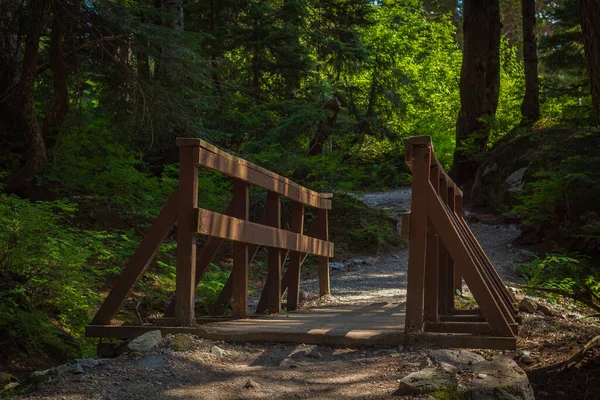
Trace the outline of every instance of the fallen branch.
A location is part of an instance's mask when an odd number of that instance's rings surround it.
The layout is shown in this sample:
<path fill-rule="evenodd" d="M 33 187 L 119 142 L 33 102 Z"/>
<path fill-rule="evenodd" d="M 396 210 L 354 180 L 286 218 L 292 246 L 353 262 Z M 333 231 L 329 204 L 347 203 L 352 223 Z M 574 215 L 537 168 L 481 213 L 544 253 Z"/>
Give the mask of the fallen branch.
<path fill-rule="evenodd" d="M 600 335 L 593 338 L 589 341 L 576 353 L 564 362 L 564 366 L 563 366 L 560 371 L 571 368 L 578 364 L 585 359 L 586 355 L 592 347 L 596 346 L 600 341 Z"/>
<path fill-rule="evenodd" d="M 583 293 L 571 293 L 563 290 L 557 289 L 538 287 L 524 286 L 523 289 L 531 290 L 549 293 L 556 294 L 578 301 L 586 305 L 596 311 L 600 313 L 600 304 L 594 301 L 594 296 L 587 296 Z"/>

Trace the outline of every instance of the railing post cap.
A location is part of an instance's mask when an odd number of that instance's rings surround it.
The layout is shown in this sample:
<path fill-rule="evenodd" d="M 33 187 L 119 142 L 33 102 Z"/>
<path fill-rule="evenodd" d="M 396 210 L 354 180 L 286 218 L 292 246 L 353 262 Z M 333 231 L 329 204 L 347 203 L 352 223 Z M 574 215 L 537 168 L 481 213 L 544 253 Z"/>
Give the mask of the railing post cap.
<path fill-rule="evenodd" d="M 198 138 L 187 138 L 179 137 L 177 138 L 176 139 L 176 145 L 179 147 L 201 147 L 203 143 L 203 140 Z"/>
<path fill-rule="evenodd" d="M 431 136 L 415 136 L 411 137 L 406 140 L 407 144 L 412 145 L 431 145 L 432 141 Z"/>

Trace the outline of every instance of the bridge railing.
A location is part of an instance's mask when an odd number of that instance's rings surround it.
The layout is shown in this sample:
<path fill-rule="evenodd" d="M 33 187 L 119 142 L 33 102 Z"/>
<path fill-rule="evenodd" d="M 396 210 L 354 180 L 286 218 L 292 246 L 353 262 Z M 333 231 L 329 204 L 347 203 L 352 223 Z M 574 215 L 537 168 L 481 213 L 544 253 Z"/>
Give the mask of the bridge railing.
<path fill-rule="evenodd" d="M 513 338 L 517 333 L 517 320 L 519 320 L 513 298 L 462 217 L 462 205 L 463 193 L 443 169 L 435 155 L 430 136 L 409 138 L 405 142 L 406 161 L 413 174 L 411 213 L 403 217 L 403 228 L 402 237 L 409 240 L 409 261 L 407 291 L 406 332 L 425 330 L 431 332 L 489 334 Z M 456 310 L 455 305 L 455 292 L 462 289 L 463 277 L 480 308 L 476 310 Z"/>
<path fill-rule="evenodd" d="M 320 296 L 330 294 L 328 259 L 333 256 L 333 243 L 328 241 L 328 211 L 331 207 L 331 194 L 319 193 L 308 189 L 246 160 L 231 155 L 200 139 L 180 138 L 176 141 L 179 151 L 179 183 L 137 249 L 94 318 L 91 325 L 108 325 L 118 312 L 135 284 L 145 272 L 158 249 L 177 222 L 176 286 L 174 300 L 166 309 L 164 317 L 156 321 L 158 325 L 192 326 L 196 320 L 194 309 L 196 288 L 224 240 L 233 240 L 233 269 L 213 309 L 213 315 L 222 315 L 231 302 L 234 317 L 243 318 L 248 317 L 248 281 L 249 265 L 261 246 L 268 248 L 268 274 L 256 312 L 281 313 L 282 296 L 287 292 L 287 311 L 298 308 L 301 265 L 309 253 L 318 257 Z M 231 177 L 233 181 L 233 198 L 222 214 L 198 207 L 198 167 L 205 167 Z M 249 220 L 249 184 L 260 186 L 267 190 L 266 214 L 256 223 Z M 281 195 L 291 200 L 292 212 L 289 229 L 281 229 Z M 305 206 L 312 207 L 314 219 L 310 235 L 304 232 Z M 197 254 L 196 239 L 199 234 L 208 235 L 207 240 Z M 288 255 L 290 260 L 284 275 L 283 270 Z"/>

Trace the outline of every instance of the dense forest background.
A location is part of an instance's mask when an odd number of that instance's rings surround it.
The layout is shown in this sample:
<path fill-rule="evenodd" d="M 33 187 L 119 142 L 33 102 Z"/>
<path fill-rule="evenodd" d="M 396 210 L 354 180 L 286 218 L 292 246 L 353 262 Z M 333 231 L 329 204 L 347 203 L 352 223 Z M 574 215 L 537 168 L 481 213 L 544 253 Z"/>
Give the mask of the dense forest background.
<path fill-rule="evenodd" d="M 591 257 L 600 251 L 600 167 L 598 125 L 600 105 L 600 5 L 595 0 L 497 0 L 493 1 L 411 0 L 153 0 L 1 0 L 0 7 L 0 357 L 13 365 L 43 365 L 91 351 L 83 336 L 83 327 L 178 180 L 176 137 L 199 137 L 316 190 L 336 192 L 331 233 L 342 254 L 363 251 L 377 252 L 396 244 L 393 220 L 384 213 L 368 210 L 350 194 L 409 185 L 411 179 L 404 165 L 402 139 L 413 135 L 431 135 L 440 162 L 467 188 L 473 188 L 474 204 L 492 207 L 523 223 L 526 241 L 547 244 L 523 273 L 535 283 L 596 302 L 600 281 Z M 135 294 L 148 312 L 165 303 L 174 286 L 174 240 L 163 245 L 150 273 L 139 284 Z M 516 194 L 490 196 L 485 176 L 488 168 L 512 168 L 516 159 L 536 162 L 524 176 L 524 187 Z M 206 208 L 222 211 L 230 196 L 230 181 L 216 174 L 200 170 L 200 203 Z M 199 289 L 207 306 L 228 274 L 227 267 L 214 265 Z M 560 262 L 547 261 L 545 253 L 564 253 Z M 259 208 L 265 199 L 252 192 L 252 205 Z M 135 322 L 136 312 L 123 312 L 119 318 Z"/>

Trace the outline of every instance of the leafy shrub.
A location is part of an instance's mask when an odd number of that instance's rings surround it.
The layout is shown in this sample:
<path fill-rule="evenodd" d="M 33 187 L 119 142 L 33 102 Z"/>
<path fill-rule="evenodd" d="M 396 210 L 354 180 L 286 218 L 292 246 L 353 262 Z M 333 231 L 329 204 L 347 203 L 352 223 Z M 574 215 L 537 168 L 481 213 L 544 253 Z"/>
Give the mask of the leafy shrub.
<path fill-rule="evenodd" d="M 557 291 L 568 294 L 576 294 L 600 299 L 600 272 L 597 268 L 593 268 L 589 261 L 584 258 L 575 258 L 578 256 L 572 256 L 557 254 L 549 254 L 543 258 L 536 257 L 532 260 L 519 266 L 517 271 L 526 277 L 528 286 L 557 290 Z"/>
<path fill-rule="evenodd" d="M 0 308 L 0 326 L 8 327 L 0 337 L 0 348 L 17 348 L 27 353 L 34 354 L 43 361 L 66 359 L 81 352 L 85 346 L 84 342 L 65 341 L 65 337 L 82 338 L 84 325 L 89 321 L 90 314 L 99 297 L 89 284 L 92 278 L 87 260 L 93 257 L 93 251 L 88 245 L 90 240 L 85 232 L 79 232 L 67 225 L 60 225 L 60 221 L 70 216 L 76 209 L 72 203 L 61 201 L 32 203 L 12 195 L 0 194 L 0 225 L 4 227 L 0 232 Z"/>

